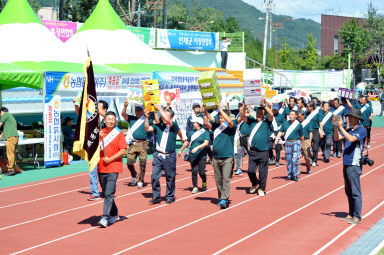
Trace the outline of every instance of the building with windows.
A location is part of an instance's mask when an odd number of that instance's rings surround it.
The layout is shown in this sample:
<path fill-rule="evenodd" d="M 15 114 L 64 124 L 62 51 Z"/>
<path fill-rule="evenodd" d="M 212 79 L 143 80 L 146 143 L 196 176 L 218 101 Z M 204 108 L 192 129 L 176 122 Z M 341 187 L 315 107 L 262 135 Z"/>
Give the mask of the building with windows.
<path fill-rule="evenodd" d="M 355 17 L 350 17 L 330 15 L 326 15 L 322 14 L 321 17 L 321 56 L 332 56 L 335 54 L 341 53 L 344 46 L 341 42 L 342 41 L 339 34 L 339 31 L 343 26 L 346 21 Z M 365 19 L 359 18 L 355 18 L 361 23 L 363 23 Z"/>

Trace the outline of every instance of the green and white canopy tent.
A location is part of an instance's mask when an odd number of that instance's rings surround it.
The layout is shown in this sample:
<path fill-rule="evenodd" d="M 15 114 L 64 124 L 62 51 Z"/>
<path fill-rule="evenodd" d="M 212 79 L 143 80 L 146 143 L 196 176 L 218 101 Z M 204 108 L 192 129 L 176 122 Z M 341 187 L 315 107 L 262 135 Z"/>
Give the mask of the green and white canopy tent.
<path fill-rule="evenodd" d="M 64 44 L 68 51 L 75 54 L 69 54 L 70 57 L 75 56 L 81 59 L 85 57 L 87 53 L 87 48 L 90 52 L 94 63 L 108 65 L 129 73 L 146 73 L 154 71 L 181 72 L 196 72 L 191 69 L 183 62 L 172 56 L 166 55 L 160 50 L 155 50 L 144 43 L 131 32 L 127 28 L 110 4 L 108 0 L 99 0 L 99 1 L 93 12 L 76 34 Z M 79 62 L 78 58 L 73 62 Z M 69 58 L 68 61 L 74 61 Z"/>

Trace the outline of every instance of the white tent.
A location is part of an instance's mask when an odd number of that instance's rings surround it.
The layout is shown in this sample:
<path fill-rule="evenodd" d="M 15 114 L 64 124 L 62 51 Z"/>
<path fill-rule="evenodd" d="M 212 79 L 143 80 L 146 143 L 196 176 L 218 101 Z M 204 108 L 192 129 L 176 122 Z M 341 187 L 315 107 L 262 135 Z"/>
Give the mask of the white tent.
<path fill-rule="evenodd" d="M 0 15 L 0 33 L 1 37 L 0 44 L 0 63 L 8 63 L 22 61 L 60 61 L 64 55 L 64 47 L 61 41 L 50 32 L 42 22 L 38 18 L 26 0 L 9 0 Z"/>
<path fill-rule="evenodd" d="M 68 58 L 75 56 L 80 59 L 84 59 L 88 49 L 92 56 L 93 62 L 99 64 L 144 64 L 157 65 L 180 66 L 186 67 L 186 64 L 174 57 L 165 55 L 158 51 L 154 50 L 139 39 L 131 32 L 129 31 L 111 6 L 108 0 L 100 0 L 93 12 L 78 32 L 64 44 L 71 53 Z M 76 62 L 78 60 L 68 59 L 67 61 Z"/>

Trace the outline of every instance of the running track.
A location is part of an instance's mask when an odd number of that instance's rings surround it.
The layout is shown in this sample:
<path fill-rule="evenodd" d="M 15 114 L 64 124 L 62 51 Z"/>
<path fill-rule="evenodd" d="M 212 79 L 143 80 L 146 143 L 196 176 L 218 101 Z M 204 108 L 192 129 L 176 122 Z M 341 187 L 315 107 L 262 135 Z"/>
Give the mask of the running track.
<path fill-rule="evenodd" d="M 125 215 L 129 218 L 102 230 L 96 226 L 102 211 L 103 201 L 87 202 L 89 178 L 87 172 L 24 185 L 0 189 L 0 237 L 1 243 L 0 254 L 258 254 L 339 254 L 384 216 L 384 128 L 374 128 L 370 156 L 375 162 L 374 167 L 364 166 L 361 180 L 363 193 L 363 224 L 352 226 L 338 219 L 347 211 L 347 201 L 344 192 L 341 160 L 333 157 L 329 164 L 321 163 L 308 175 L 302 174 L 298 183 L 283 180 L 286 175 L 285 165 L 278 167 L 270 167 L 267 186 L 267 195 L 263 197 L 245 193 L 250 184 L 247 175 L 234 176 L 231 182 L 231 205 L 227 210 L 221 210 L 216 206 L 217 196 L 212 166 L 207 165 L 208 191 L 191 195 L 191 176 L 189 164 L 181 160 L 177 162 L 176 204 L 167 205 L 163 202 L 159 205 L 148 205 L 151 194 L 150 184 L 143 189 L 127 186 L 130 179 L 127 169 L 120 177 L 117 187 L 116 200 L 120 215 Z M 146 181 L 150 181 L 151 163 L 149 159 L 147 167 Z M 165 181 L 162 177 L 162 194 L 165 193 Z M 247 157 L 242 167 L 247 169 Z"/>

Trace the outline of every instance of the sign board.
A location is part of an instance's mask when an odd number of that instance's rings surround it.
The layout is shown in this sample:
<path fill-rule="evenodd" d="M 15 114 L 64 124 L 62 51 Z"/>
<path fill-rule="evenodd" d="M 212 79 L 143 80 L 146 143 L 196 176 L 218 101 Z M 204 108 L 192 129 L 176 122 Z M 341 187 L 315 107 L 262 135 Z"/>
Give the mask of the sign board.
<path fill-rule="evenodd" d="M 60 166 L 61 133 L 60 107 L 61 104 L 60 95 L 56 95 L 54 96 L 45 96 L 44 101 L 44 167 Z"/>
<path fill-rule="evenodd" d="M 175 49 L 194 50 L 202 50 L 211 51 L 218 50 L 218 33 L 202 32 L 185 31 L 179 30 L 157 29 L 157 43 L 156 47 L 159 48 Z"/>
<path fill-rule="evenodd" d="M 65 42 L 74 35 L 77 31 L 78 27 L 76 22 L 59 21 L 51 20 L 41 20 L 44 24 L 50 31 L 54 33 L 56 37 L 60 39 L 63 42 Z"/>

